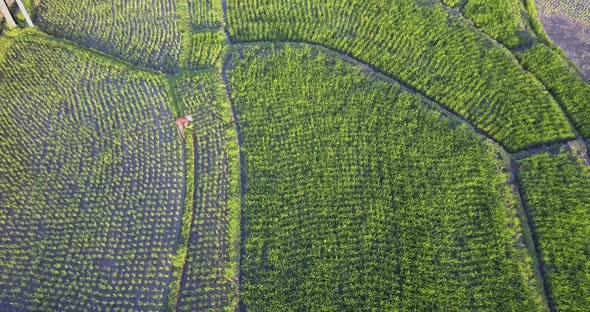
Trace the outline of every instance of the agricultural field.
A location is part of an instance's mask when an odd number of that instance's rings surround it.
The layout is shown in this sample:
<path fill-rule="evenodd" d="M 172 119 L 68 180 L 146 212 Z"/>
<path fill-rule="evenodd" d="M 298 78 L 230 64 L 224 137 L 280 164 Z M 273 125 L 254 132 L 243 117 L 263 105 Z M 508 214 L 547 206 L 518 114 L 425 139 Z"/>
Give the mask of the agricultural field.
<path fill-rule="evenodd" d="M 534 75 L 543 85 L 561 107 L 576 130 L 584 137 L 590 138 L 590 84 L 584 80 L 579 72 L 566 57 L 564 53 L 549 40 L 544 32 L 543 27 L 536 18 L 537 14 L 532 2 L 523 2 L 516 0 L 504 0 L 488 1 L 470 0 L 461 4 L 443 1 L 459 11 L 462 15 L 473 23 L 475 27 L 510 50 L 523 69 Z"/>
<path fill-rule="evenodd" d="M 161 75 L 131 70 L 123 65 L 84 52 L 35 32 L 22 31 L 0 40 L 4 53 L 0 63 L 0 133 L 1 139 L 0 182 L 0 260 L 2 267 L 0 286 L 0 311 L 70 311 L 119 309 L 140 311 L 159 311 L 166 299 L 165 289 L 169 282 L 182 208 L 183 163 L 170 108 L 171 99 L 165 79 Z"/>
<path fill-rule="evenodd" d="M 542 311 L 541 297 L 530 279 L 532 270 L 521 256 L 512 237 L 518 234 L 508 225 L 519 221 L 509 217 L 515 203 L 507 190 L 507 179 L 492 144 L 427 108 L 424 99 L 403 89 L 399 85 L 367 76 L 360 67 L 347 64 L 329 54 L 306 47 L 285 46 L 280 48 L 249 48 L 239 52 L 232 64 L 228 77 L 243 133 L 246 177 L 243 300 L 248 310 L 257 311 L 362 311 L 494 310 L 499 311 Z"/>
<path fill-rule="evenodd" d="M 42 0 L 37 10 L 37 23 L 40 28 L 53 35 L 75 41 L 142 67 L 161 70 L 168 73 L 174 73 L 180 70 L 220 66 L 225 38 L 222 28 L 222 17 L 221 4 L 208 1 L 164 0 L 151 1 L 137 0 L 116 0 L 110 1 L 88 0 Z"/>
<path fill-rule="evenodd" d="M 540 256 L 544 264 L 545 278 L 556 311 L 586 311 L 590 305 L 590 169 L 584 164 L 582 159 L 574 153 L 563 150 L 557 154 L 545 153 L 533 156 L 519 161 L 524 197 L 530 212 L 539 244 Z"/>
<path fill-rule="evenodd" d="M 590 214 L 590 82 L 584 78 L 584 66 L 567 44 L 584 42 L 589 6 L 582 0 L 150 0 L 23 0 L 36 27 L 28 27 L 23 14 L 11 5 L 18 28 L 9 30 L 0 22 L 0 312 L 48 311 L 241 311 L 586 311 L 590 303 Z"/>
<path fill-rule="evenodd" d="M 473 27 L 462 18 L 451 14 L 440 2 L 401 0 L 390 4 L 378 1 L 350 1 L 331 0 L 313 3 L 283 0 L 247 1 L 228 0 L 227 4 L 230 35 L 234 41 L 242 42 L 257 41 L 300 41 L 316 43 L 345 53 L 408 85 L 466 119 L 511 151 L 516 151 L 530 146 L 574 137 L 571 128 L 556 102 L 533 75 L 524 71 L 508 50 L 495 44 L 491 39 Z"/>

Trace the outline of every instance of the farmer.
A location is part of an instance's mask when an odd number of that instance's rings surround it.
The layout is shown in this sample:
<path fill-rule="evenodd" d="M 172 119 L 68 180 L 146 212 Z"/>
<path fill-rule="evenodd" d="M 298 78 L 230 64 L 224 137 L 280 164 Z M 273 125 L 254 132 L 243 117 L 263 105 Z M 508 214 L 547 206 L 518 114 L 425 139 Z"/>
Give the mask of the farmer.
<path fill-rule="evenodd" d="M 180 133 L 183 139 L 185 138 L 184 130 L 192 120 L 193 120 L 191 115 L 189 115 L 185 116 L 176 118 L 176 120 L 175 121 L 178 127 Z"/>

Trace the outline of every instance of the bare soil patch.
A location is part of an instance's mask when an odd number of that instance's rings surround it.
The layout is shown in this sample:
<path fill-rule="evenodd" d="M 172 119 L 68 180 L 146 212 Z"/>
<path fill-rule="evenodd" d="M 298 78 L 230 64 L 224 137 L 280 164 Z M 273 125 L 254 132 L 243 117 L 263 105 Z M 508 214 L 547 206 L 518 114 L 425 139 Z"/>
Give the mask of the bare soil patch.
<path fill-rule="evenodd" d="M 566 16 L 559 15 L 547 16 L 540 15 L 540 19 L 547 34 L 559 47 L 565 51 L 569 58 L 578 64 L 586 79 L 590 80 L 590 26 L 576 21 Z"/>

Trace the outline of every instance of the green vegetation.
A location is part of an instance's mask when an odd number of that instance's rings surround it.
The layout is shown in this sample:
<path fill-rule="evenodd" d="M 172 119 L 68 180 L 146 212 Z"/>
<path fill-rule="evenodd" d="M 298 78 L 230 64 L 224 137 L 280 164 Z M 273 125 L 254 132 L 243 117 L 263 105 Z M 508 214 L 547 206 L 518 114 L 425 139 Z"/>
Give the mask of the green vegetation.
<path fill-rule="evenodd" d="M 520 45 L 525 44 L 532 39 L 530 35 L 527 31 L 528 21 L 525 8 L 521 0 L 497 0 L 493 1 L 485 0 L 468 0 L 463 10 L 463 15 L 474 22 L 475 26 L 510 49 L 516 48 Z"/>
<path fill-rule="evenodd" d="M 171 97 L 167 95 L 166 81 L 161 75 L 131 69 L 124 65 L 49 38 L 33 30 L 12 32 L 0 39 L 0 47 L 3 57 L 0 61 L 0 190 L 0 261 L 2 265 L 0 305 L 2 311 L 47 311 L 120 310 L 161 311 L 166 301 L 165 295 L 170 279 L 182 209 L 181 194 L 183 179 L 181 152 L 170 110 Z"/>
<path fill-rule="evenodd" d="M 524 67 L 540 79 L 563 107 L 570 117 L 576 129 L 586 138 L 590 138 L 590 84 L 581 80 L 579 75 L 562 56 L 541 43 L 517 55 Z"/>
<path fill-rule="evenodd" d="M 220 65 L 223 49 L 224 40 L 219 40 L 222 22 L 222 10 L 220 5 L 212 5 L 210 1 L 166 0 L 151 1 L 135 0 L 118 0 L 108 1 L 86 0 L 43 0 L 38 9 L 38 26 L 51 34 L 72 40 L 140 66 L 172 73 L 185 69 L 195 69 Z"/>
<path fill-rule="evenodd" d="M 362 70 L 324 52 L 305 47 L 287 46 L 283 48 L 248 48 L 237 53 L 228 75 L 244 138 L 243 149 L 247 178 L 245 212 L 245 255 L 242 270 L 244 278 L 242 297 L 250 311 L 372 311 L 488 310 L 493 311 L 534 311 L 543 309 L 538 292 L 531 280 L 532 271 L 525 254 L 516 248 L 513 238 L 519 235 L 510 224 L 519 224 L 510 206 L 514 205 L 514 195 L 507 196 L 507 176 L 501 172 L 502 161 L 496 158 L 494 148 L 463 126 L 458 126 L 426 107 L 424 100 L 403 90 L 397 85 L 369 77 Z"/>
<path fill-rule="evenodd" d="M 524 68 L 535 76 L 546 88 L 567 114 L 573 123 L 575 128 L 586 138 L 590 138 L 590 85 L 582 79 L 580 75 L 567 59 L 564 53 L 551 42 L 543 32 L 541 24 L 537 20 L 537 16 L 532 3 L 528 3 L 528 11 L 531 16 L 531 24 L 535 25 L 535 33 L 530 33 L 522 38 L 529 38 L 527 42 L 531 43 L 531 46 L 514 52 L 515 56 Z M 505 35 L 513 33 L 505 29 L 503 25 L 520 25 L 523 29 L 526 24 L 524 18 L 526 9 L 520 0 L 507 0 L 485 1 L 477 6 L 477 9 L 469 10 L 469 5 L 480 0 L 470 0 L 467 4 L 464 15 L 474 21 L 476 25 L 493 38 L 498 40 L 508 48 L 512 49 L 526 42 L 518 41 L 518 36 L 512 36 L 511 39 L 506 39 Z M 513 10 L 507 10 L 507 6 L 518 8 Z M 536 37 L 542 38 L 540 43 Z"/>
<path fill-rule="evenodd" d="M 195 157 L 194 162 L 194 206 L 190 207 L 194 216 L 190 225 L 190 236 L 188 249 L 178 304 L 178 311 L 218 311 L 222 310 L 233 311 L 237 305 L 238 273 L 238 260 L 240 233 L 240 211 L 241 205 L 239 159 L 237 138 L 230 105 L 225 92 L 224 86 L 218 74 L 210 73 L 182 76 L 176 81 L 185 113 L 193 116 L 194 120 L 193 145 Z"/>
<path fill-rule="evenodd" d="M 549 287 L 549 293 L 555 306 L 556 311 L 586 311 L 590 305 L 590 170 L 577 159 L 564 151 L 556 155 L 546 153 L 532 156 L 519 161 L 522 184 L 525 199 L 531 214 L 541 258 L 544 264 L 545 278 Z"/>
<path fill-rule="evenodd" d="M 513 152 L 531 145 L 573 137 L 573 133 L 558 105 L 534 76 L 523 71 L 510 52 L 496 46 L 485 36 L 461 19 L 450 14 L 440 3 L 430 4 L 420 4 L 412 0 L 402 0 L 393 2 L 377 1 L 330 0 L 311 3 L 285 0 L 245 1 L 229 0 L 228 5 L 229 30 L 233 38 L 240 41 L 275 40 L 288 40 L 314 42 L 346 53 L 415 88 L 468 120 Z"/>

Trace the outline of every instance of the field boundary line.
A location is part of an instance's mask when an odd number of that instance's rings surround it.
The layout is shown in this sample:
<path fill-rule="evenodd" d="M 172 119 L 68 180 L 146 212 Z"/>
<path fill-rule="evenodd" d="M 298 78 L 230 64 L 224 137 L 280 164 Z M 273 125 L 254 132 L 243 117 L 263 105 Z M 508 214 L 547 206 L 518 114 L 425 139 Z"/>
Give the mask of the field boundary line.
<path fill-rule="evenodd" d="M 237 108 L 234 102 L 227 77 L 227 71 L 233 57 L 232 53 L 228 52 L 225 57 L 221 73 L 221 77 L 223 81 L 228 99 L 231 108 L 233 120 L 237 136 L 238 144 L 240 175 L 240 237 L 236 241 L 239 252 L 237 255 L 238 267 L 237 277 L 238 283 L 238 304 L 236 307 L 235 311 L 241 311 L 245 312 L 246 308 L 241 296 L 242 282 L 243 281 L 242 266 L 244 260 L 245 252 L 244 238 L 246 237 L 245 210 L 247 187 L 247 180 L 245 158 L 243 151 L 243 136 L 241 126 L 239 122 Z"/>
<path fill-rule="evenodd" d="M 430 107 L 438 110 L 442 115 L 466 126 L 472 131 L 501 148 L 507 155 L 513 155 L 524 152 L 533 152 L 539 148 L 548 145 L 567 142 L 578 139 L 580 137 L 570 138 L 566 138 L 553 141 L 530 145 L 523 149 L 518 150 L 514 152 L 510 152 L 501 144 L 484 131 L 474 125 L 469 121 L 447 108 L 443 106 L 435 100 L 415 88 L 389 76 L 376 68 L 357 59 L 343 52 L 319 44 L 299 41 L 249 41 L 232 44 L 228 55 L 243 47 L 254 46 L 280 46 L 285 45 L 308 46 L 322 51 L 337 56 L 347 62 L 361 67 L 367 73 L 386 81 L 400 86 L 402 90 L 422 97 Z"/>
<path fill-rule="evenodd" d="M 519 166 L 518 162 L 514 157 L 510 157 L 509 161 L 510 171 L 512 178 L 512 182 L 519 207 L 519 214 L 521 218 L 521 226 L 523 229 L 523 236 L 533 262 L 535 277 L 540 285 L 542 298 L 550 312 L 556 311 L 545 272 L 544 263 L 540 256 L 541 255 L 537 235 L 537 230 L 529 207 L 525 200 L 525 196 L 520 179 L 519 173 Z"/>

